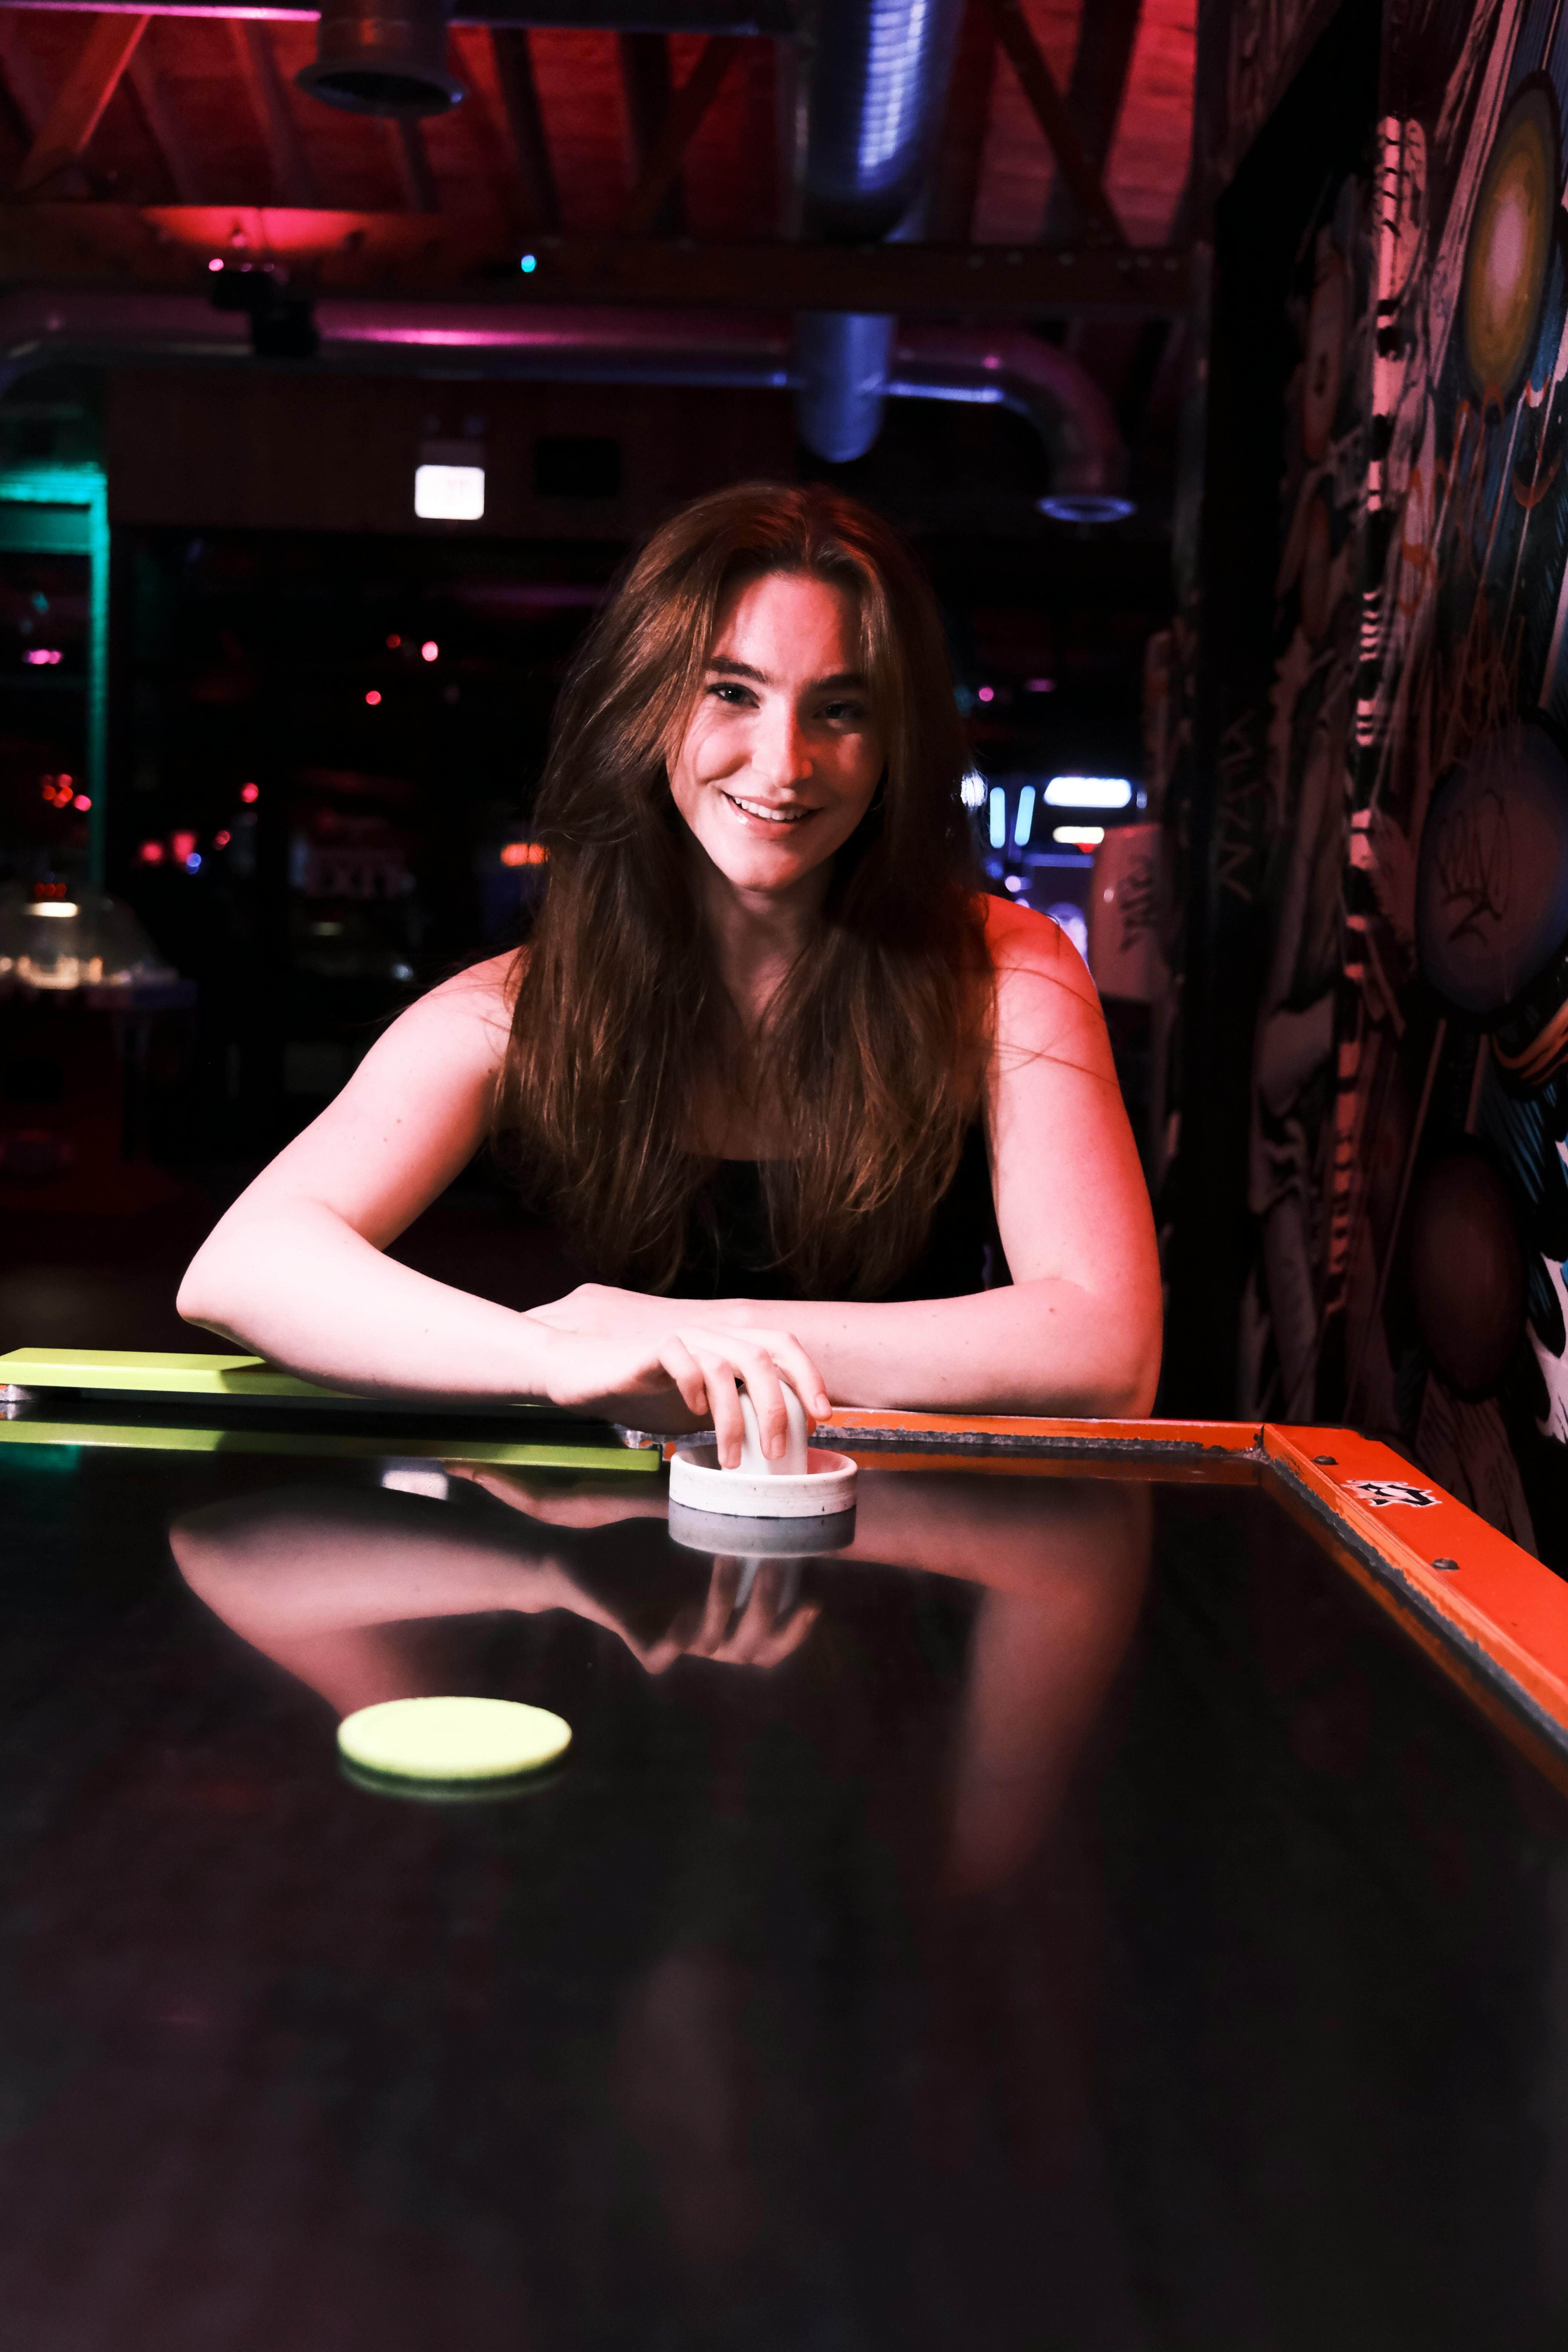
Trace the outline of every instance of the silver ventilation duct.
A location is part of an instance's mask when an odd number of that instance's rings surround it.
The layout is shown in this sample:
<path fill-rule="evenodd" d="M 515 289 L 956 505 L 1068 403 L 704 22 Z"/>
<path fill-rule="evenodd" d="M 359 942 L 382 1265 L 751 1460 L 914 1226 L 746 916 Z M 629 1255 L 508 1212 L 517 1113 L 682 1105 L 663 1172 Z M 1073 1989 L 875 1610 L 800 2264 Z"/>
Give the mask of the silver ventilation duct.
<path fill-rule="evenodd" d="M 313 308 L 321 368 L 413 376 L 784 390 L 810 395 L 787 318 L 778 315 L 600 307 L 519 308 L 474 302 L 321 299 Z M 1028 418 L 1041 436 L 1051 465 L 1050 509 L 1102 520 L 1110 500 L 1119 513 L 1126 456 L 1109 404 L 1098 384 L 1070 356 L 1022 330 L 914 322 L 889 332 L 882 396 L 1005 404 Z M 189 295 L 18 292 L 0 297 L 0 390 L 29 370 L 67 362 L 128 365 L 153 362 L 254 362 L 250 319 Z"/>
<path fill-rule="evenodd" d="M 465 98 L 465 89 L 447 68 L 447 14 L 444 0 L 322 0 L 315 59 L 296 75 L 298 85 L 317 98 L 342 110 L 390 119 L 410 121 L 443 113 Z"/>
<path fill-rule="evenodd" d="M 964 0 L 819 0 L 803 15 L 798 47 L 801 100 L 795 163 L 801 234 L 823 240 L 880 241 L 912 225 L 930 182 Z M 880 432 L 894 321 L 884 316 L 805 311 L 796 319 L 797 426 L 807 446 L 829 462 L 846 462 L 867 453 Z"/>

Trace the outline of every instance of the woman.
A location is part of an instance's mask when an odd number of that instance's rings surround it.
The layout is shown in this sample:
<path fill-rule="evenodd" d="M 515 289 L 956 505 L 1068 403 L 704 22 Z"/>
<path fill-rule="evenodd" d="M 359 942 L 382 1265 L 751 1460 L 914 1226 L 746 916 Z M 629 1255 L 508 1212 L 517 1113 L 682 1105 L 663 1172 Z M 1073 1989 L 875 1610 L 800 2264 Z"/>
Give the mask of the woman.
<path fill-rule="evenodd" d="M 713 1423 L 726 1465 L 740 1457 L 739 1383 L 752 1393 L 769 1454 L 784 1448 L 784 1379 L 817 1418 L 833 1404 L 1129 1416 L 1150 1409 L 1159 1364 L 1160 1293 L 1151 1214 L 1091 981 L 1057 926 L 1028 910 L 976 896 L 959 782 L 967 761 L 935 606 L 900 541 L 869 512 L 825 490 L 746 485 L 703 499 L 657 531 L 581 651 L 563 694 L 536 824 L 552 855 L 546 904 L 526 950 L 489 960 L 431 992 L 386 1031 L 331 1106 L 237 1201 L 186 1271 L 179 1311 L 313 1380 L 363 1392 L 538 1400 L 668 1430 Z M 500 1145 L 607 1278 L 523 1316 L 435 1283 L 383 1254 L 489 1139 Z M 990 1266 L 1005 1255 L 1011 1284 L 983 1288 Z"/>

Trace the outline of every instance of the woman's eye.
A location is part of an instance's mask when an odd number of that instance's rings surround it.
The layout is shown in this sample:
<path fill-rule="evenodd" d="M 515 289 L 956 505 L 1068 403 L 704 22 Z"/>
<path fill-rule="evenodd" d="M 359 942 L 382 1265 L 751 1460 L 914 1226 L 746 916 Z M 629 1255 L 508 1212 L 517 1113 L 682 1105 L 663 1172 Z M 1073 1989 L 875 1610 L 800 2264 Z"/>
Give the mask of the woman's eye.
<path fill-rule="evenodd" d="M 865 715 L 864 707 L 855 702 L 836 702 L 824 707 L 823 715 L 830 723 L 844 725 L 855 725 L 863 721 Z"/>
<path fill-rule="evenodd" d="M 746 707 L 752 699 L 748 689 L 732 682 L 722 681 L 710 685 L 708 691 L 710 695 L 731 707 Z"/>

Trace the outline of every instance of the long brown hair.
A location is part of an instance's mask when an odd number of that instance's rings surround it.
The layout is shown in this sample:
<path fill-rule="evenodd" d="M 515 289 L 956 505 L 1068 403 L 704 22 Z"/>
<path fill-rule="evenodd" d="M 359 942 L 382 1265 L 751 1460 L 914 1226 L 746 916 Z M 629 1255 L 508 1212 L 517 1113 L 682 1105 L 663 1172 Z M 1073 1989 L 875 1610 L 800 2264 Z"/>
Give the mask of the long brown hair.
<path fill-rule="evenodd" d="M 666 768 L 696 702 L 727 595 L 744 581 L 775 572 L 813 577 L 850 588 L 859 606 L 862 666 L 887 754 L 874 805 L 837 856 L 818 928 L 773 999 L 758 1048 L 793 1141 L 790 1158 L 763 1163 L 764 1192 L 775 1258 L 805 1296 L 876 1295 L 919 1253 L 936 1202 L 952 1180 L 979 1096 L 990 981 L 960 784 L 967 762 L 942 633 L 931 594 L 896 534 L 864 507 L 824 488 L 743 484 L 697 500 L 654 533 L 577 654 L 561 695 L 534 824 L 551 856 L 545 901 L 523 959 L 497 1109 L 498 1142 L 574 1230 L 598 1272 L 658 1289 L 674 1282 L 716 1165 L 694 1151 L 702 1079 L 734 1077 L 733 1017 L 689 877 L 689 839 L 670 793 Z"/>

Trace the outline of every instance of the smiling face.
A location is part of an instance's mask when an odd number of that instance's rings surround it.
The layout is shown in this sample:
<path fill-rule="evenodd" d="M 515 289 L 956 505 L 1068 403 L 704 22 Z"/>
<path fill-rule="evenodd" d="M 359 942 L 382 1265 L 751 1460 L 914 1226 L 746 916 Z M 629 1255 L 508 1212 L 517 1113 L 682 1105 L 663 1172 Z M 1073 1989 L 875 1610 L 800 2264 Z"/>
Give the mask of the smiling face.
<path fill-rule="evenodd" d="M 812 577 L 771 572 L 734 592 L 721 611 L 700 694 L 668 774 L 675 804 L 710 866 L 738 892 L 788 896 L 814 879 L 825 888 L 829 862 L 866 814 L 882 772 L 885 753 L 860 668 L 858 606 L 849 590 Z"/>

